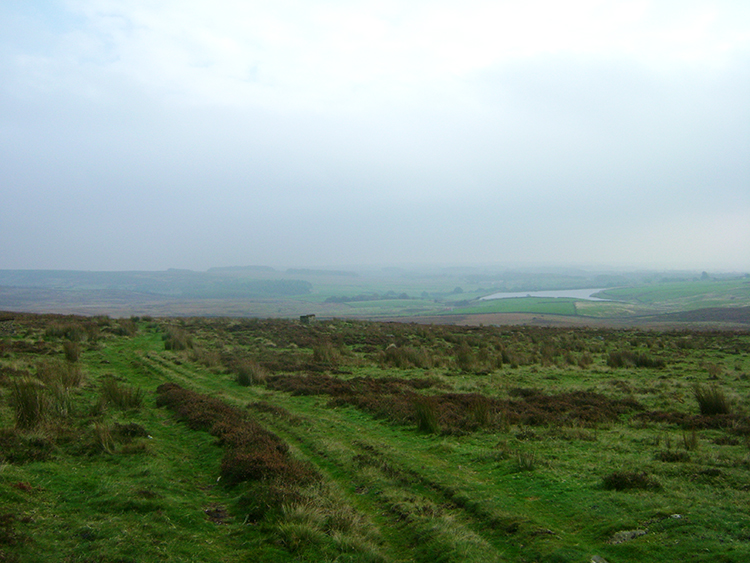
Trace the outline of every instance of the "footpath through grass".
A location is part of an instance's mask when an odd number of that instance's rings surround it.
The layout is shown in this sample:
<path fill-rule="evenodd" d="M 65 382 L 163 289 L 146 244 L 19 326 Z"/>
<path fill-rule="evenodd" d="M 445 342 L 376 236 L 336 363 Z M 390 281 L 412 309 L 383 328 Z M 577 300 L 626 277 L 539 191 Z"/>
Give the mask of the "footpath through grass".
<path fill-rule="evenodd" d="M 749 471 L 750 334 L 732 332 L 649 332 L 600 330 L 430 326 L 335 321 L 306 325 L 288 321 L 197 319 L 173 320 L 19 316 L 3 316 L 0 369 L 0 561 L 514 561 L 581 562 L 597 557 L 610 562 L 750 560 Z"/>

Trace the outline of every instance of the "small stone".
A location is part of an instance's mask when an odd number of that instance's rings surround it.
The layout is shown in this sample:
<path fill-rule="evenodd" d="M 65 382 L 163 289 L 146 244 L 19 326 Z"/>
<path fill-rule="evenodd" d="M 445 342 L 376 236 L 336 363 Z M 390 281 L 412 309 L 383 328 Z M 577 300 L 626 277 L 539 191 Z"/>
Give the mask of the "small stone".
<path fill-rule="evenodd" d="M 614 545 L 626 542 L 646 534 L 646 530 L 640 530 L 625 530 L 615 533 L 610 540 L 609 543 Z"/>
<path fill-rule="evenodd" d="M 591 563 L 608 563 L 608 561 L 602 557 L 601 557 L 597 555 L 593 555 L 591 559 Z"/>

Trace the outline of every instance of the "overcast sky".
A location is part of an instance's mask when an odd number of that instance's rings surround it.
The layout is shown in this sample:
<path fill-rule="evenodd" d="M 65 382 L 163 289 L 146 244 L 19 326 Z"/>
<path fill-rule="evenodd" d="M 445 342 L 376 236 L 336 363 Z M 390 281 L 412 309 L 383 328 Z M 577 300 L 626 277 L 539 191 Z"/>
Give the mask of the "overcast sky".
<path fill-rule="evenodd" d="M 536 264 L 750 271 L 750 1 L 541 1 L 91 0 L 3 0 L 0 4 L 0 269 L 165 269 L 260 264 L 281 267 L 408 264 Z"/>

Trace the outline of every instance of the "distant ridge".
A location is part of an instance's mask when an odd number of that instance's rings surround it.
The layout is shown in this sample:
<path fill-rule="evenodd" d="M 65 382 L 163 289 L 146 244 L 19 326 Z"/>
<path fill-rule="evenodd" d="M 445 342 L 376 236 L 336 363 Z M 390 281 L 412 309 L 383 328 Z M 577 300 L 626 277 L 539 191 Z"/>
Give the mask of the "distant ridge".
<path fill-rule="evenodd" d="M 123 292 L 161 296 L 166 299 L 244 299 L 282 297 L 309 294 L 313 287 L 308 280 L 252 279 L 258 277 L 268 278 L 272 276 L 253 276 L 248 269 L 228 269 L 223 271 L 197 272 L 186 270 L 171 269 L 163 272 L 87 272 L 65 271 L 14 271 L 0 270 L 0 288 L 21 290 L 28 289 L 65 291 L 69 295 L 82 292 L 101 291 L 97 299 L 100 303 L 108 295 L 118 295 Z M 7 291 L 0 296 L 11 299 Z M 269 268 L 262 272 L 275 271 Z M 3 302 L 0 298 L 0 307 Z"/>
<path fill-rule="evenodd" d="M 251 272 L 273 272 L 276 270 L 274 268 L 267 266 L 253 265 L 248 266 L 238 266 L 216 267 L 209 268 L 206 272 Z"/>
<path fill-rule="evenodd" d="M 326 276 L 358 277 L 360 277 L 358 273 L 350 271 L 332 270 L 303 269 L 290 269 L 286 269 L 286 273 L 292 275 Z"/>

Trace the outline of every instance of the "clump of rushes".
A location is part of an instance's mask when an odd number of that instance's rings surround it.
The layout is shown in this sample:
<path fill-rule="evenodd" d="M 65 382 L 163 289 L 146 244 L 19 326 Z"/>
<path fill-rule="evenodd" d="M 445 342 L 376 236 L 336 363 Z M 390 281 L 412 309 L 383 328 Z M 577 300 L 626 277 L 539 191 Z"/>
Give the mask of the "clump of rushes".
<path fill-rule="evenodd" d="M 436 434 L 440 432 L 439 411 L 437 401 L 431 397 L 416 396 L 413 405 L 418 431 Z"/>
<path fill-rule="evenodd" d="M 37 378 L 47 386 L 54 387 L 61 387 L 67 389 L 80 386 L 83 380 L 83 375 L 79 366 L 57 360 L 44 360 L 37 365 Z"/>
<path fill-rule="evenodd" d="M 105 402 L 123 410 L 137 409 L 141 407 L 143 396 L 142 389 L 125 385 L 120 385 L 113 377 L 106 377 L 102 383 L 101 390 L 102 397 Z"/>
<path fill-rule="evenodd" d="M 71 363 L 75 363 L 79 360 L 81 352 L 81 346 L 76 342 L 67 340 L 63 342 L 63 352 L 66 360 Z"/>
<path fill-rule="evenodd" d="M 333 367 L 338 365 L 341 360 L 341 352 L 330 342 L 323 342 L 323 343 L 313 348 L 313 363 L 320 364 Z"/>
<path fill-rule="evenodd" d="M 39 381 L 27 378 L 13 381 L 11 389 L 12 393 L 11 400 L 15 413 L 16 427 L 20 429 L 31 429 L 36 427 L 45 419 L 48 408 L 48 400 L 43 391 L 43 386 Z"/>
<path fill-rule="evenodd" d="M 457 367 L 463 372 L 469 373 L 476 370 L 477 362 L 471 349 L 465 342 L 458 346 L 455 353 L 455 362 Z"/>
<path fill-rule="evenodd" d="M 250 359 L 246 359 L 238 362 L 234 365 L 235 379 L 238 384 L 242 386 L 250 386 L 264 383 L 268 377 L 269 373 L 266 369 L 255 361 Z"/>
<path fill-rule="evenodd" d="M 48 404 L 50 413 L 62 418 L 68 417 L 73 411 L 73 402 L 70 389 L 62 386 L 54 386 L 49 388 L 49 400 Z"/>
<path fill-rule="evenodd" d="M 204 348 L 193 348 L 189 356 L 191 360 L 204 366 L 210 368 L 221 366 L 221 354 L 216 350 L 212 350 Z"/>
<path fill-rule="evenodd" d="M 536 454 L 532 451 L 518 451 L 516 457 L 517 466 L 519 471 L 532 471 L 536 468 L 537 464 L 537 459 Z"/>
<path fill-rule="evenodd" d="M 98 423 L 94 425 L 93 434 L 94 446 L 98 451 L 111 454 L 115 452 L 115 441 L 112 435 L 111 429 L 106 425 Z"/>
<path fill-rule="evenodd" d="M 495 421 L 495 415 L 491 401 L 487 398 L 477 394 L 469 403 L 467 411 L 468 416 L 480 427 L 488 427 L 493 425 Z"/>
<path fill-rule="evenodd" d="M 729 403 L 725 394 L 718 386 L 712 385 L 708 387 L 697 385 L 694 389 L 694 395 L 698 404 L 701 415 L 710 416 L 724 414 L 730 414 L 731 410 Z"/>
<path fill-rule="evenodd" d="M 193 349 L 193 344 L 192 337 L 183 329 L 173 326 L 168 328 L 167 333 L 162 336 L 165 346 L 165 350 L 172 350 L 176 351 L 180 350 Z"/>
<path fill-rule="evenodd" d="M 380 355 L 380 361 L 382 365 L 395 367 L 403 369 L 413 367 L 426 369 L 433 367 L 433 359 L 428 350 L 423 347 L 418 348 L 409 346 L 398 347 L 394 344 L 390 344 Z"/>
<path fill-rule="evenodd" d="M 85 328 L 80 322 L 53 322 L 46 327 L 45 334 L 46 337 L 51 337 L 64 338 L 70 341 L 79 342 L 85 333 Z"/>
<path fill-rule="evenodd" d="M 607 366 L 615 368 L 631 367 L 640 368 L 664 368 L 665 362 L 658 358 L 653 358 L 645 354 L 624 350 L 626 351 L 615 351 L 608 354 L 607 361 Z"/>

